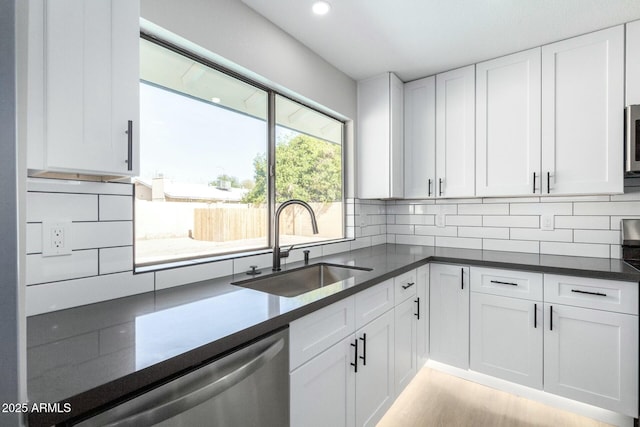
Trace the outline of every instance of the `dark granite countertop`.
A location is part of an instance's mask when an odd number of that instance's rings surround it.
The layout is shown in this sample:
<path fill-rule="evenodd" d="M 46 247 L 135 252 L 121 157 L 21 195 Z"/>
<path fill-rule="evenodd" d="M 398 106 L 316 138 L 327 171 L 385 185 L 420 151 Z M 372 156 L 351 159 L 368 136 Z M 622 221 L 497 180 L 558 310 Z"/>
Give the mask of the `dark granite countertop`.
<path fill-rule="evenodd" d="M 312 263 L 327 262 L 373 268 L 373 270 L 344 281 L 295 297 L 280 297 L 232 285 L 232 281 L 246 279 L 246 275 L 220 278 L 178 287 L 30 317 L 27 322 L 28 392 L 29 402 L 69 402 L 72 408 L 72 413 L 29 413 L 29 426 L 51 425 L 105 407 L 229 352 L 239 346 L 286 326 L 295 319 L 390 278 L 429 262 L 443 262 L 640 282 L 640 272 L 620 260 L 459 249 L 387 244 L 313 259 Z M 293 263 L 287 269 L 299 267 L 302 263 Z"/>

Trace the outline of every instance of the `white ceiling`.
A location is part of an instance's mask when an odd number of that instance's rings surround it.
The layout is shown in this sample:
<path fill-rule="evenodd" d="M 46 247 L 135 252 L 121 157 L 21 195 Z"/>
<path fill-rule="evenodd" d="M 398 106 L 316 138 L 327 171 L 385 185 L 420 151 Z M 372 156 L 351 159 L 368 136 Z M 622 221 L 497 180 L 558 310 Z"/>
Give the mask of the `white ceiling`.
<path fill-rule="evenodd" d="M 332 7 L 328 15 L 320 17 L 312 14 L 311 7 L 314 0 L 241 0 L 247 5 L 297 39 L 337 68 L 357 80 L 388 71 L 394 71 L 404 82 L 451 69 L 630 21 L 640 19 L 640 0 L 328 0 Z"/>

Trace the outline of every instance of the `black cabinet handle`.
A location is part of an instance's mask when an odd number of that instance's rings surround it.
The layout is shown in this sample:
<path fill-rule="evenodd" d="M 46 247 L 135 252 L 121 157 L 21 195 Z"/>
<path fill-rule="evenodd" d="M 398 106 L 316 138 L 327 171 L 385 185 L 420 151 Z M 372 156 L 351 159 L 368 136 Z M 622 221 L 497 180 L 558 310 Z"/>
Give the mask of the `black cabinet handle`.
<path fill-rule="evenodd" d="M 432 180 L 430 179 L 428 179 L 428 196 L 429 198 L 432 194 Z"/>
<path fill-rule="evenodd" d="M 537 305 L 538 304 L 534 303 L 534 328 L 537 328 Z"/>
<path fill-rule="evenodd" d="M 416 306 L 417 310 L 415 314 L 414 312 L 414 316 L 416 316 L 419 321 L 420 317 L 420 298 L 418 297 L 414 302 L 416 303 Z"/>
<path fill-rule="evenodd" d="M 358 357 L 363 361 L 363 366 L 366 366 L 366 333 L 364 333 L 360 340 L 363 341 L 363 356 Z M 356 347 L 356 353 L 357 351 L 357 345 Z"/>
<path fill-rule="evenodd" d="M 549 309 L 550 315 L 550 331 L 554 330 L 553 329 L 553 315 L 552 311 L 553 307 L 551 305 L 550 307 L 550 311 Z"/>
<path fill-rule="evenodd" d="M 550 191 L 550 172 L 547 172 L 547 192 L 549 195 Z"/>
<path fill-rule="evenodd" d="M 536 192 L 536 174 L 537 173 L 533 172 L 533 194 L 537 193 Z"/>
<path fill-rule="evenodd" d="M 606 297 L 607 295 L 607 294 L 599 292 L 584 291 L 582 290 L 572 289 L 571 292 L 575 293 L 592 295 L 597 296 L 602 296 Z"/>
<path fill-rule="evenodd" d="M 350 347 L 355 347 L 354 358 L 354 362 L 350 363 L 350 365 L 354 367 L 354 370 L 356 374 L 358 371 L 358 341 L 356 338 L 355 342 L 350 344 L 352 346 Z"/>
<path fill-rule="evenodd" d="M 464 268 L 461 268 L 461 289 L 464 290 Z"/>
<path fill-rule="evenodd" d="M 132 171 L 133 163 L 133 158 L 132 160 L 133 152 L 133 121 L 129 119 L 128 123 L 127 130 L 126 132 L 128 136 L 128 155 L 126 163 L 128 164 L 127 169 L 128 171 Z"/>
<path fill-rule="evenodd" d="M 408 282 L 407 285 L 402 285 L 402 288 L 406 290 L 407 289 L 411 287 L 416 283 L 414 282 Z"/>
<path fill-rule="evenodd" d="M 442 191 L 442 178 L 439 178 L 439 196 L 442 196 L 443 192 Z"/>
<path fill-rule="evenodd" d="M 491 280 L 491 283 L 506 285 L 514 286 L 518 286 L 518 284 L 517 283 L 507 282 L 499 281 L 495 280 Z"/>

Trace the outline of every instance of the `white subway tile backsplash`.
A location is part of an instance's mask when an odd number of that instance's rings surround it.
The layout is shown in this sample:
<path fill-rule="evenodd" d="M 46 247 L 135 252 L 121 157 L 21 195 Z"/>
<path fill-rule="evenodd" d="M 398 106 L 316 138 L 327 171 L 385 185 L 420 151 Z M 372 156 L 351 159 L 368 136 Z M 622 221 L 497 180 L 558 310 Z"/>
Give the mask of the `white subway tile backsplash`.
<path fill-rule="evenodd" d="M 524 228 L 512 228 L 510 232 L 511 239 L 518 240 L 554 241 L 567 242 L 571 242 L 573 238 L 573 230 L 560 229 L 552 230 L 547 230 Z"/>
<path fill-rule="evenodd" d="M 465 204 L 458 206 L 458 215 L 509 215 L 509 204 L 503 203 L 494 203 L 492 204 Z"/>
<path fill-rule="evenodd" d="M 396 234 L 414 234 L 414 225 L 402 224 L 390 224 L 388 225 L 387 226 L 387 233 Z"/>
<path fill-rule="evenodd" d="M 369 235 L 368 237 L 364 237 L 350 242 L 351 243 L 349 251 L 350 250 L 354 250 L 366 247 L 370 247 L 371 245 L 371 238 Z"/>
<path fill-rule="evenodd" d="M 472 198 L 464 198 L 460 199 L 448 198 L 446 199 L 436 199 L 435 202 L 437 204 L 463 204 L 474 203 L 478 203 L 478 199 Z"/>
<path fill-rule="evenodd" d="M 445 215 L 445 224 L 448 226 L 482 226 L 482 216 L 466 215 Z"/>
<path fill-rule="evenodd" d="M 68 237 L 72 250 L 93 249 L 107 247 L 123 246 L 132 245 L 133 241 L 133 225 L 131 221 L 123 221 L 121 222 L 77 222 L 71 224 L 71 232 Z M 26 228 L 26 249 L 28 254 L 38 253 L 42 252 L 42 223 L 29 223 Z"/>
<path fill-rule="evenodd" d="M 620 232 L 615 230 L 579 230 L 575 229 L 574 232 L 574 242 L 591 243 L 599 243 L 616 244 L 620 244 Z"/>
<path fill-rule="evenodd" d="M 99 272 L 101 275 L 128 271 L 133 271 L 133 246 L 127 246 L 125 247 L 116 247 L 99 249 Z"/>
<path fill-rule="evenodd" d="M 426 246 L 434 246 L 435 242 L 435 237 L 433 236 L 404 235 L 396 235 L 394 243 L 401 244 L 406 244 Z"/>
<path fill-rule="evenodd" d="M 619 245 L 610 245 L 610 258 L 619 259 L 623 258 L 622 257 L 621 250 L 621 246 Z"/>
<path fill-rule="evenodd" d="M 29 285 L 59 281 L 98 275 L 98 250 L 83 250 L 81 251 L 74 251 L 69 255 L 44 257 L 40 254 L 35 254 L 27 255 L 26 260 L 26 284 Z"/>
<path fill-rule="evenodd" d="M 407 204 L 397 205 L 391 204 L 387 206 L 386 211 L 387 214 L 406 215 L 413 214 L 414 212 L 414 206 L 412 205 Z"/>
<path fill-rule="evenodd" d="M 415 234 L 418 235 L 444 236 L 457 236 L 457 232 L 458 228 L 456 227 L 443 227 L 429 226 L 425 226 L 415 225 Z"/>
<path fill-rule="evenodd" d="M 510 205 L 510 215 L 539 215 L 543 214 L 560 215 L 573 215 L 573 203 L 515 203 Z"/>
<path fill-rule="evenodd" d="M 495 198 L 483 198 L 481 203 L 536 203 L 540 202 L 540 197 L 520 197 L 506 198 L 508 197 L 502 198 L 499 197 Z"/>
<path fill-rule="evenodd" d="M 382 235 L 372 236 L 371 237 L 371 246 L 379 245 L 382 244 L 386 243 L 386 238 L 387 234 L 380 234 Z"/>
<path fill-rule="evenodd" d="M 591 229 L 595 230 L 598 229 L 603 230 L 609 229 L 609 216 L 555 216 L 555 227 L 558 228 L 585 229 Z"/>
<path fill-rule="evenodd" d="M 284 265 L 291 263 L 302 261 L 304 260 L 304 251 L 307 250 L 309 251 L 309 259 L 317 258 L 322 256 L 322 246 L 309 246 L 311 247 L 294 248 L 290 253 L 288 258 L 283 259 Z"/>
<path fill-rule="evenodd" d="M 496 216 L 486 216 L 482 217 L 482 225 L 486 227 L 509 227 L 532 228 L 539 228 L 540 225 L 539 216 L 506 216 L 498 215 Z"/>
<path fill-rule="evenodd" d="M 133 198 L 130 196 L 123 196 L 101 195 L 99 197 L 99 221 L 106 221 L 131 220 L 133 219 Z"/>
<path fill-rule="evenodd" d="M 624 202 L 602 202 L 598 203 L 596 202 L 574 203 L 574 215 L 615 215 L 619 216 L 624 215 L 637 215 L 640 211 L 640 201 L 628 201 Z"/>
<path fill-rule="evenodd" d="M 435 246 L 448 247 L 460 248 L 471 249 L 482 249 L 482 239 L 474 238 L 448 237 L 444 236 L 436 236 L 435 241 Z"/>
<path fill-rule="evenodd" d="M 505 251 L 512 252 L 539 253 L 539 241 L 533 241 L 510 240 L 498 239 L 483 239 L 483 249 L 486 250 Z"/>
<path fill-rule="evenodd" d="M 611 199 L 606 195 L 586 195 L 584 196 L 569 196 L 571 197 L 562 196 L 542 197 L 540 202 L 547 203 L 570 202 L 607 202 Z"/>
<path fill-rule="evenodd" d="M 490 239 L 509 239 L 509 228 L 487 227 L 458 227 L 458 236 L 461 237 L 489 238 Z"/>
<path fill-rule="evenodd" d="M 30 316 L 68 308 L 150 291 L 154 290 L 154 278 L 153 273 L 139 274 L 135 275 L 127 272 L 80 279 L 29 286 L 26 290 L 26 305 L 27 315 Z"/>
<path fill-rule="evenodd" d="M 610 219 L 610 229 L 615 230 L 621 230 L 621 220 L 624 219 L 640 219 L 640 215 L 632 216 L 634 215 L 629 215 L 625 216 L 611 216 Z"/>
<path fill-rule="evenodd" d="M 265 268 L 273 265 L 273 257 L 271 252 L 267 254 L 263 254 L 243 257 L 235 258 L 233 260 L 233 274 L 241 274 L 246 272 L 250 270 L 251 266 L 255 266 L 259 269 Z M 281 263 L 284 265 L 286 258 L 282 258 Z M 286 250 L 286 247 L 281 248 Z"/>
<path fill-rule="evenodd" d="M 423 225 L 435 225 L 435 215 L 397 215 L 395 218 L 395 224 Z"/>
<path fill-rule="evenodd" d="M 164 270 L 155 272 L 155 289 L 158 290 L 219 277 L 229 276 L 233 274 L 233 260 L 225 260 L 223 261 L 213 262 L 187 266 Z"/>
<path fill-rule="evenodd" d="M 624 194 L 616 195 L 611 195 L 610 198 L 611 201 L 640 201 L 640 190 L 636 187 L 635 186 L 634 191 L 629 191 Z"/>
<path fill-rule="evenodd" d="M 415 214 L 423 214 L 432 215 L 441 214 L 450 215 L 454 215 L 458 213 L 458 206 L 454 204 L 443 204 L 433 205 L 423 204 L 419 204 L 414 206 Z"/>
<path fill-rule="evenodd" d="M 610 255 L 610 249 L 609 245 L 601 244 L 573 243 L 549 242 L 540 241 L 540 254 L 559 255 L 580 256 L 589 257 L 608 258 Z"/>
<path fill-rule="evenodd" d="M 89 194 L 44 193 L 36 192 L 28 192 L 26 200 L 26 214 L 27 222 L 41 222 L 45 220 L 86 221 L 98 221 L 98 196 Z"/>
<path fill-rule="evenodd" d="M 84 181 L 66 180 L 42 178 L 30 178 L 27 179 L 27 191 L 53 193 L 97 194 L 129 195 L 133 195 L 133 185 L 128 183 L 108 183 L 93 181 Z"/>
<path fill-rule="evenodd" d="M 332 244 L 324 245 L 322 247 L 322 255 L 325 256 L 341 252 L 348 251 L 350 250 L 351 246 L 351 242 L 347 241 L 345 242 L 341 242 Z"/>

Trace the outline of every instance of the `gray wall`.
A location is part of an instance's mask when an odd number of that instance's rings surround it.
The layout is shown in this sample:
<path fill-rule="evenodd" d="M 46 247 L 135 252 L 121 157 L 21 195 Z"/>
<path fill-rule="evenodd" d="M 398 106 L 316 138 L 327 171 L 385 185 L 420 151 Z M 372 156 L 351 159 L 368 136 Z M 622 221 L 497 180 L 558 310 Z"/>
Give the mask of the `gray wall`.
<path fill-rule="evenodd" d="M 15 13 L 16 5 L 15 0 L 0 0 L 0 75 L 0 148 L 0 231 L 0 343 L 0 402 L 21 402 L 20 374 L 20 325 L 22 321 L 18 319 L 22 313 L 19 307 L 18 243 L 17 214 L 18 199 L 17 186 L 17 151 L 15 61 Z M 0 425 L 7 426 L 19 425 L 21 419 L 16 413 L 0 413 Z"/>

